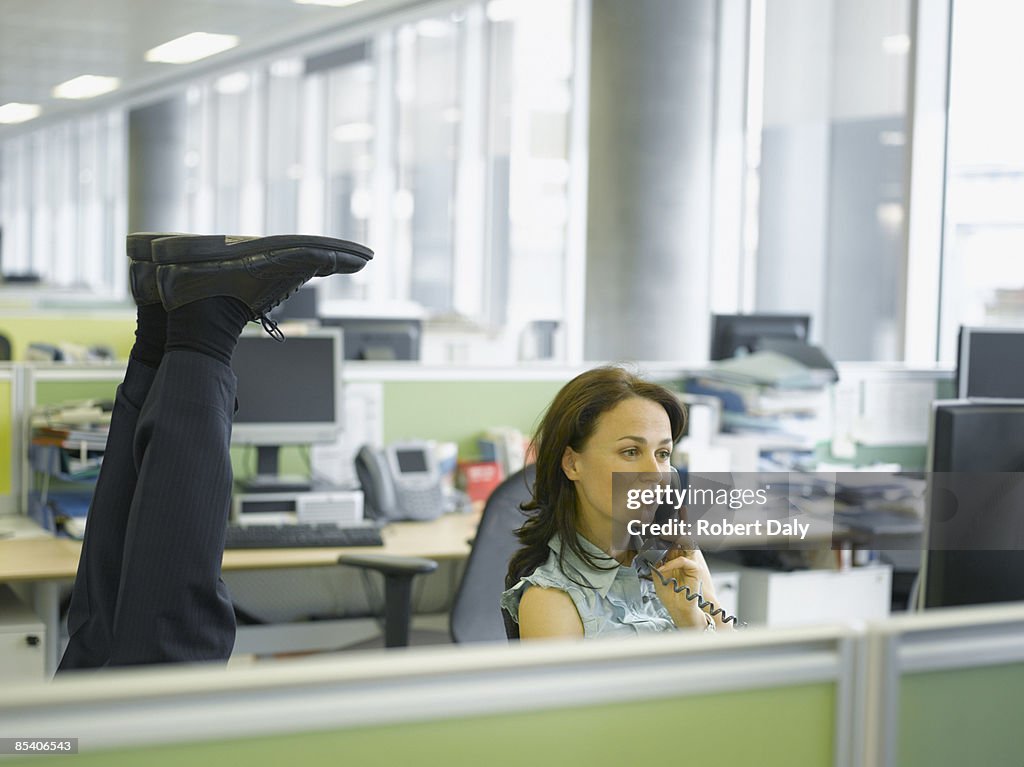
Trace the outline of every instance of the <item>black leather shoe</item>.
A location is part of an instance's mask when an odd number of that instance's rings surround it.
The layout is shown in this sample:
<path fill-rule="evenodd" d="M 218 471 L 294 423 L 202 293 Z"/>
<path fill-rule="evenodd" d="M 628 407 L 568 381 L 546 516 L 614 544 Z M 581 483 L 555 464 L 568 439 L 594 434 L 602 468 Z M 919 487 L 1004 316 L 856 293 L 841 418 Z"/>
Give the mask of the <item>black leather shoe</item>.
<path fill-rule="evenodd" d="M 129 269 L 129 281 L 131 292 L 136 304 L 140 306 L 150 304 L 160 303 L 160 298 L 156 282 L 156 266 L 153 262 L 152 255 L 152 242 L 157 239 L 173 236 L 181 236 L 183 233 L 172 233 L 138 232 L 129 234 L 126 239 L 126 245 L 127 255 L 130 260 Z"/>
<path fill-rule="evenodd" d="M 313 277 L 358 272 L 373 256 L 373 251 L 360 244 L 328 237 L 293 235 L 281 235 L 253 238 L 216 236 L 169 236 L 152 242 L 153 263 L 157 265 L 157 285 L 164 307 L 169 311 L 197 300 L 215 296 L 230 296 L 242 300 L 253 314 L 253 319 L 258 319 Z"/>

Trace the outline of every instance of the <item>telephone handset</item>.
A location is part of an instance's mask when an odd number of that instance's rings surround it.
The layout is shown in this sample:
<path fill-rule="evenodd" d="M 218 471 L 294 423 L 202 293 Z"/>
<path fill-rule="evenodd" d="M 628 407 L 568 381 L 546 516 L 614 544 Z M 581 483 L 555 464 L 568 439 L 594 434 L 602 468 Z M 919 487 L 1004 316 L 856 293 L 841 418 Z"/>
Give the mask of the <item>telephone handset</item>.
<path fill-rule="evenodd" d="M 674 593 L 686 592 L 685 597 L 688 601 L 696 600 L 699 608 L 712 618 L 721 615 L 723 623 L 731 622 L 738 627 L 748 625 L 738 621 L 736 616 L 727 614 L 722 608 L 718 607 L 712 602 L 704 599 L 699 589 L 695 594 L 684 584 L 680 584 L 677 578 L 665 578 L 657 568 L 665 558 L 671 549 L 653 549 L 654 541 L 649 540 L 644 542 L 637 552 L 634 562 L 639 574 L 643 577 L 658 577 L 664 587 L 671 582 Z M 685 555 L 690 555 L 692 551 L 686 551 Z"/>
<path fill-rule="evenodd" d="M 429 520 L 440 516 L 446 509 L 446 503 L 443 495 L 440 472 L 430 443 L 422 441 L 412 441 L 391 444 L 381 450 L 364 445 L 355 457 L 355 467 L 364 495 L 368 515 L 387 521 L 410 520 Z"/>

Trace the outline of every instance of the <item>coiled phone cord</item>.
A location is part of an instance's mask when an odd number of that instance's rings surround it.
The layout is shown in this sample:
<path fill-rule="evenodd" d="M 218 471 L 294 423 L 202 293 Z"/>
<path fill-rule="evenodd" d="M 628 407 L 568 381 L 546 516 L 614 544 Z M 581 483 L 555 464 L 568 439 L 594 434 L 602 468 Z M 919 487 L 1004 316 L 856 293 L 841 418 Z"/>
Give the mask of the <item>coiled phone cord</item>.
<path fill-rule="evenodd" d="M 697 592 L 692 592 L 688 586 L 679 583 L 676 577 L 667 578 L 653 565 L 649 567 L 651 573 L 657 574 L 663 586 L 668 586 L 670 582 L 675 593 L 685 592 L 685 598 L 689 601 L 697 600 L 698 607 L 712 619 L 721 614 L 723 625 L 732 622 L 737 629 L 749 625 L 744 622 L 739 622 L 736 616 L 727 614 L 724 609 L 716 606 L 713 602 L 703 599 L 699 584 Z"/>

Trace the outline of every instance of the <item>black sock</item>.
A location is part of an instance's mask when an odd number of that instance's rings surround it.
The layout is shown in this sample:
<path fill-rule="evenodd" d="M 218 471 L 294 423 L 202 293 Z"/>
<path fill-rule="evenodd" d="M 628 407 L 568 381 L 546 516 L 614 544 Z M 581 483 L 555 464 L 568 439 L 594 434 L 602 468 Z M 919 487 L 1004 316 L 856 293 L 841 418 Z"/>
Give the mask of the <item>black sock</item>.
<path fill-rule="evenodd" d="M 167 314 L 160 302 L 137 307 L 137 327 L 135 333 L 136 340 L 129 355 L 141 363 L 153 368 L 158 368 L 164 352 L 167 336 Z"/>
<path fill-rule="evenodd" d="M 241 331 L 252 318 L 252 313 L 243 301 L 229 296 L 216 296 L 192 302 L 169 312 L 168 317 L 166 350 L 189 350 L 203 353 L 229 365 Z"/>

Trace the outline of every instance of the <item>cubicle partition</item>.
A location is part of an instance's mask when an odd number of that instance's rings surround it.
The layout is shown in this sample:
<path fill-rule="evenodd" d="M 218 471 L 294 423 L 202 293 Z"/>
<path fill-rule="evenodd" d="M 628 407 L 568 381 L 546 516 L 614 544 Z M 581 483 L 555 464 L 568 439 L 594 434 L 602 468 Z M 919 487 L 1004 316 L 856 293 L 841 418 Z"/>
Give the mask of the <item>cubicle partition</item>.
<path fill-rule="evenodd" d="M 460 646 L 410 652 L 379 652 L 329 660 L 290 662 L 257 669 L 112 672 L 0 693 L 0 736 L 79 737 L 78 765 L 213 764 L 277 765 L 300 758 L 304 765 L 465 765 L 578 764 L 593 767 L 639 763 L 745 764 L 798 766 L 851 765 L 854 634 L 845 628 L 809 629 L 738 632 L 733 636 L 667 635 L 628 642 L 562 642 L 499 646 Z M 32 764 L 47 763 L 47 756 L 34 756 Z"/>
<path fill-rule="evenodd" d="M 869 693 L 866 726 L 868 764 L 889 767 L 978 764 L 1024 765 L 1024 715 L 1021 702 L 1024 698 L 1024 604 L 934 610 L 893 619 L 871 626 L 867 651 L 873 679 L 878 680 Z"/>
<path fill-rule="evenodd" d="M 76 765 L 282 764 L 301 759 L 303 765 L 501 765 L 542 764 L 601 766 L 663 763 L 868 767 L 981 764 L 1019 765 L 1024 751 L 1019 701 L 1024 697 L 1024 604 L 982 608 L 938 610 L 868 624 L 658 636 L 624 642 L 538 642 L 509 646 L 458 646 L 408 651 L 379 651 L 227 669 L 174 667 L 157 670 L 119 670 L 62 677 L 50 684 L 0 688 L 0 737 L 79 738 Z M 63 754 L 32 755 L 30 764 L 62 763 Z"/>

